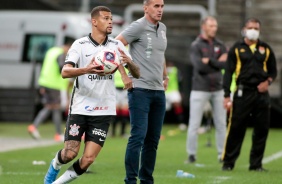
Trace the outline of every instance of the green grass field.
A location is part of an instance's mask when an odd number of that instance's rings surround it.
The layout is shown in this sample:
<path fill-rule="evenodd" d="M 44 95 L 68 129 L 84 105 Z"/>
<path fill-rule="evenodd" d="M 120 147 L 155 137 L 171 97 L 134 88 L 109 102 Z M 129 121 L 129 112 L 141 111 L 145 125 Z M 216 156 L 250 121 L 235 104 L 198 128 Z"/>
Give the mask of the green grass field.
<path fill-rule="evenodd" d="M 249 172 L 248 168 L 249 152 L 251 144 L 251 128 L 247 132 L 240 156 L 236 163 L 235 169 L 231 172 L 225 172 L 221 171 L 221 164 L 218 163 L 216 149 L 215 150 L 214 132 L 212 132 L 212 147 L 207 147 L 206 144 L 209 134 L 203 134 L 199 136 L 199 140 L 197 160 L 197 164 L 183 164 L 187 157 L 185 149 L 186 139 L 186 131 L 181 133 L 175 125 L 165 125 L 163 129 L 164 140 L 160 141 L 156 166 L 154 176 L 156 184 L 185 184 L 189 183 L 198 184 L 239 184 L 271 184 L 282 183 L 282 179 L 281 175 L 282 171 L 281 162 L 282 164 L 281 153 L 282 149 L 281 144 L 282 136 L 281 129 L 271 129 L 270 132 L 265 153 L 265 162 L 264 167 L 270 171 L 266 173 Z M 17 151 L 0 152 L 0 184 L 38 184 L 43 183 L 43 178 L 55 153 L 63 146 L 63 143 L 51 146 L 16 150 Z M 115 138 L 109 137 L 106 142 L 102 151 L 96 161 L 90 168 L 91 173 L 85 174 L 72 183 L 113 184 L 122 184 L 125 175 L 124 166 L 124 156 L 127 139 L 123 138 Z M 5 143 L 1 139 L 1 137 L 7 137 L 25 139 L 30 138 L 26 131 L 27 124 L 21 123 L 0 123 L 0 146 Z M 53 123 L 45 123 L 39 129 L 44 139 L 48 138 L 52 139 L 54 131 Z M 195 175 L 195 178 L 176 178 L 176 171 L 180 169 Z M 32 165 L 34 160 L 46 162 L 46 165 Z M 62 167 L 60 174 L 69 166 Z"/>

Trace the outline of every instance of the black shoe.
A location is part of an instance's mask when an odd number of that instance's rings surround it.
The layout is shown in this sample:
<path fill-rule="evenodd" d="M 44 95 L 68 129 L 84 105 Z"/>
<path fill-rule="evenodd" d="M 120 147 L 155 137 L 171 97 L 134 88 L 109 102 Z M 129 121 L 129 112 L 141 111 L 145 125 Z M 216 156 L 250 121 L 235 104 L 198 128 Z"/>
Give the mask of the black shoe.
<path fill-rule="evenodd" d="M 188 163 L 194 163 L 196 160 L 195 155 L 190 155 L 188 158 Z"/>
<path fill-rule="evenodd" d="M 263 168 L 264 167 L 260 167 L 256 168 L 250 168 L 249 171 L 263 172 L 268 172 L 268 170 Z"/>
<path fill-rule="evenodd" d="M 222 171 L 232 171 L 233 168 L 229 166 L 222 166 Z"/>

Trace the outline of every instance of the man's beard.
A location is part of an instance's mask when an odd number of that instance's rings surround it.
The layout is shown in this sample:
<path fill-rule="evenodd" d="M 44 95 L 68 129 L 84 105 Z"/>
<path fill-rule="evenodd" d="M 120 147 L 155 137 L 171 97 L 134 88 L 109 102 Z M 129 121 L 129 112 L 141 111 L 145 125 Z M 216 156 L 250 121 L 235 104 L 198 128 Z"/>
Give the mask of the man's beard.
<path fill-rule="evenodd" d="M 113 32 L 111 31 L 106 31 L 106 34 L 109 35 Z"/>

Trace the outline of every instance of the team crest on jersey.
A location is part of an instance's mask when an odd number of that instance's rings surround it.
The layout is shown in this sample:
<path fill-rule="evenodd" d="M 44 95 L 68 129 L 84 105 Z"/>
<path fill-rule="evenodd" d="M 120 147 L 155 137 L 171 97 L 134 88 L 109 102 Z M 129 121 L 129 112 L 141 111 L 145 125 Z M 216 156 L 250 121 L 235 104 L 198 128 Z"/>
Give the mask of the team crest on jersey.
<path fill-rule="evenodd" d="M 241 47 L 240 52 L 245 52 L 245 50 L 246 49 L 242 48 Z"/>
<path fill-rule="evenodd" d="M 266 53 L 265 52 L 265 47 L 261 46 L 259 48 L 259 52 L 262 54 Z"/>
<path fill-rule="evenodd" d="M 220 51 L 220 47 L 219 46 L 215 46 L 214 48 L 214 52 L 217 53 L 221 52 Z"/>
<path fill-rule="evenodd" d="M 166 35 L 165 30 L 164 32 L 162 29 L 161 34 L 164 40 L 166 40 Z"/>
<path fill-rule="evenodd" d="M 71 130 L 70 128 L 69 133 L 69 134 L 73 136 L 77 136 L 79 134 L 79 130 L 80 126 L 77 126 L 75 123 L 74 125 L 70 125 Z"/>

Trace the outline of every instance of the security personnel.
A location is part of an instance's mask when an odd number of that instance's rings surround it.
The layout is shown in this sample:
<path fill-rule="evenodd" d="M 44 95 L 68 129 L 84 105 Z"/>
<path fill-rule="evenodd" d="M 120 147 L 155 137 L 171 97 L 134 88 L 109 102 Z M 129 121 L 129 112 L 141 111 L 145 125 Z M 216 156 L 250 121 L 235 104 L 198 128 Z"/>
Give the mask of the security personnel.
<path fill-rule="evenodd" d="M 126 126 L 129 121 L 129 114 L 128 103 L 127 90 L 124 90 L 124 85 L 123 83 L 121 74 L 119 72 L 115 72 L 114 76 L 114 80 L 116 89 L 116 116 L 112 123 L 112 135 L 113 137 L 116 136 L 116 127 L 119 122 L 120 122 L 121 128 L 120 135 L 121 137 L 125 137 L 126 135 Z M 129 70 L 125 69 L 126 73 L 128 73 L 128 71 Z"/>
<path fill-rule="evenodd" d="M 62 92 L 66 91 L 70 83 L 70 79 L 63 79 L 61 75 L 61 69 L 65 62 L 65 58 L 68 50 L 73 42 L 73 38 L 68 38 L 63 46 L 53 47 L 48 50 L 45 55 L 40 74 L 38 81 L 40 88 L 40 93 L 42 96 L 42 102 L 44 106 L 38 113 L 35 118 L 32 124 L 28 126 L 28 131 L 33 138 L 38 139 L 40 138 L 40 134 L 38 128 L 48 117 L 52 111 L 52 119 L 55 125 L 56 132 L 54 138 L 55 141 L 63 141 L 64 139 L 61 128 L 62 118 L 62 114 L 61 103 L 63 99 L 61 96 Z"/>
<path fill-rule="evenodd" d="M 268 91 L 268 88 L 276 77 L 277 75 L 276 61 L 274 53 L 269 45 L 259 39 L 260 28 L 261 24 L 259 20 L 255 18 L 251 18 L 246 21 L 243 29 L 244 39 L 235 43 L 228 53 L 227 67 L 224 76 L 224 107 L 230 110 L 229 125 L 226 138 L 225 149 L 222 155 L 223 163 L 222 170 L 228 171 L 234 168 L 236 159 L 238 158 L 247 126 L 247 118 L 252 114 L 254 122 L 254 128 L 252 140 L 252 146 L 250 156 L 249 171 L 266 171 L 262 166 L 262 161 L 269 129 L 270 121 L 270 99 Z M 236 89 L 232 100 L 230 97 L 230 87 L 232 80 L 232 74 L 235 72 L 236 78 Z"/>
<path fill-rule="evenodd" d="M 166 65 L 167 69 L 168 77 L 170 81 L 166 91 L 165 90 L 166 98 L 166 109 L 167 111 L 171 109 L 172 108 L 174 112 L 175 118 L 177 122 L 180 126 L 182 123 L 185 127 L 183 112 L 182 101 L 181 95 L 179 89 L 179 73 L 177 67 L 170 61 L 166 61 Z"/>

